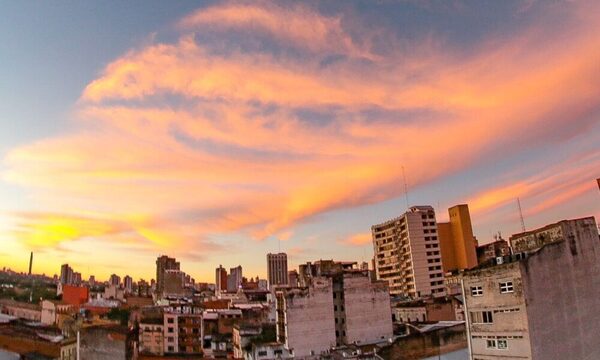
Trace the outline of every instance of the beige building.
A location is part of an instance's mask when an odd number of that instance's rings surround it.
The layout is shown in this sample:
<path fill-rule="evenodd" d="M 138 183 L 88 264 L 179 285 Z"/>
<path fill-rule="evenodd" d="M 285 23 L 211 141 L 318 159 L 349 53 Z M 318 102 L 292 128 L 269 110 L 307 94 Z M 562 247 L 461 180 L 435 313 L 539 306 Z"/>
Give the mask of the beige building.
<path fill-rule="evenodd" d="M 7 299 L 0 299 L 0 313 L 5 314 L 27 320 L 35 322 L 41 322 L 41 306 L 38 304 L 34 304 L 19 302 L 13 300 Z"/>
<path fill-rule="evenodd" d="M 473 234 L 470 215 L 468 205 L 464 204 L 459 204 L 448 209 L 449 217 L 449 222 L 437 224 L 438 230 L 439 240 L 442 257 L 443 271 L 447 272 L 472 268 L 477 266 L 477 252 L 476 254 L 477 243 Z"/>
<path fill-rule="evenodd" d="M 390 294 L 416 298 L 432 295 L 436 297 L 444 296 L 445 292 L 441 252 L 434 209 L 430 206 L 413 206 L 403 215 L 380 224 L 372 226 L 372 231 L 375 259 L 375 268 L 377 280 L 386 280 L 389 284 Z"/>
<path fill-rule="evenodd" d="M 60 327 L 62 323 L 62 318 L 74 312 L 74 307 L 71 305 L 58 300 L 43 300 L 41 304 L 41 323 L 45 325 L 57 325 Z"/>
<path fill-rule="evenodd" d="M 140 323 L 139 328 L 139 352 L 142 354 L 148 354 L 162 356 L 164 355 L 164 325 L 162 321 L 158 323 L 146 322 Z"/>
<path fill-rule="evenodd" d="M 201 313 L 170 313 L 164 312 L 163 332 L 164 344 L 164 352 L 173 354 L 200 355 L 203 353 L 203 319 Z"/>
<path fill-rule="evenodd" d="M 516 359 L 548 360 L 569 359 L 600 359 L 600 343 L 597 338 L 600 327 L 600 247 L 600 241 L 594 217 L 581 219 L 564 221 L 529 232 L 524 236 L 514 236 L 518 249 L 529 251 L 496 259 L 496 265 L 486 266 L 466 271 L 463 276 L 463 284 L 471 360 Z M 547 235 L 552 234 L 549 241 Z"/>

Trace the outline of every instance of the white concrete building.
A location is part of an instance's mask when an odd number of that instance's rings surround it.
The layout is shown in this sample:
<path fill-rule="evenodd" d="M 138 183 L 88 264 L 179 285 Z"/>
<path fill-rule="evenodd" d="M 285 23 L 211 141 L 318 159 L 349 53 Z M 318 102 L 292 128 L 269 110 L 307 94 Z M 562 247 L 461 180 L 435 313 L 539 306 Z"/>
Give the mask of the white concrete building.
<path fill-rule="evenodd" d="M 526 247 L 516 247 L 529 252 L 498 258 L 495 265 L 478 267 L 463 274 L 463 286 L 471 360 L 516 359 L 548 360 L 571 359 L 600 359 L 600 343 L 597 338 L 600 328 L 600 241 L 594 217 L 564 221 L 527 233 Z M 551 240 L 536 245 L 540 234 L 547 234 L 549 229 L 556 235 Z"/>
<path fill-rule="evenodd" d="M 307 288 L 295 289 L 282 289 L 277 292 L 277 332 L 279 341 L 286 344 L 287 348 L 293 350 L 295 357 L 307 357 L 319 355 L 334 346 L 349 344 L 361 345 L 388 341 L 393 335 L 389 290 L 386 282 L 371 282 L 368 270 L 358 270 L 355 263 L 345 263 L 326 260 L 301 265 L 302 282 Z"/>
<path fill-rule="evenodd" d="M 440 297 L 445 295 L 444 279 L 436 219 L 434 209 L 430 206 L 413 206 L 403 215 L 380 224 L 372 226 L 372 231 L 375 259 L 376 279 L 388 281 L 391 295 L 399 295 L 414 298 L 429 296 Z"/>
<path fill-rule="evenodd" d="M 342 326 L 342 335 L 345 331 L 345 336 L 339 343 L 346 344 L 356 344 L 358 345 L 385 341 L 389 339 L 393 336 L 393 327 L 390 309 L 391 307 L 388 287 L 385 282 L 378 282 L 372 283 L 367 271 L 349 272 L 344 273 L 343 278 L 343 292 L 339 294 L 342 298 L 343 302 L 338 321 Z"/>
<path fill-rule="evenodd" d="M 297 358 L 316 356 L 326 352 L 332 347 L 336 345 L 332 279 L 324 277 L 317 277 L 308 288 L 283 290 L 277 292 L 277 337 L 279 342 L 285 344 L 287 349 Z"/>

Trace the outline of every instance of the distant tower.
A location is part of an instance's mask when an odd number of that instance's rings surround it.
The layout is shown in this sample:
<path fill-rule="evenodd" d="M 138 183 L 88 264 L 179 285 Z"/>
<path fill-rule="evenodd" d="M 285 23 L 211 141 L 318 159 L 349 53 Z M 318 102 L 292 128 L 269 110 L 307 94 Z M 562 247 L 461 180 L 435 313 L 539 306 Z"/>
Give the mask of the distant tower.
<path fill-rule="evenodd" d="M 33 256 L 33 252 L 30 253 L 29 271 L 29 276 L 33 275 L 32 274 L 32 268 Z"/>

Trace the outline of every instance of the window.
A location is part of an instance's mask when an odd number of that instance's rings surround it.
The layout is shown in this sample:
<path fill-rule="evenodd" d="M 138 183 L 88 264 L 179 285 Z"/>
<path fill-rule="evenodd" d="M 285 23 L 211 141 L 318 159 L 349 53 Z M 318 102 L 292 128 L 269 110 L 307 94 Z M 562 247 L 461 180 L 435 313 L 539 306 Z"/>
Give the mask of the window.
<path fill-rule="evenodd" d="M 487 339 L 486 342 L 486 347 L 489 348 L 494 348 L 495 350 L 496 346 L 496 340 L 494 339 Z"/>
<path fill-rule="evenodd" d="M 267 356 L 267 351 L 259 351 L 258 354 L 258 356 Z"/>
<path fill-rule="evenodd" d="M 493 323 L 493 315 L 492 311 L 483 311 L 479 312 L 471 312 L 470 314 L 471 316 L 471 320 L 473 324 L 489 324 Z"/>
<path fill-rule="evenodd" d="M 512 281 L 508 281 L 506 282 L 501 282 L 500 285 L 500 292 L 503 293 L 510 293 L 514 292 L 513 282 Z"/>
<path fill-rule="evenodd" d="M 507 349 L 508 348 L 507 344 L 507 340 L 502 339 L 498 339 L 497 342 L 497 348 L 503 350 Z"/>
<path fill-rule="evenodd" d="M 493 323 L 493 315 L 491 311 L 483 311 L 482 313 L 483 323 Z"/>
<path fill-rule="evenodd" d="M 173 318 L 169 318 L 168 317 L 167 322 L 170 324 L 174 323 L 174 319 Z"/>
<path fill-rule="evenodd" d="M 483 295 L 483 291 L 482 286 L 471 286 L 471 295 L 474 296 L 481 296 Z"/>
<path fill-rule="evenodd" d="M 168 329 L 168 333 L 173 333 L 174 332 L 174 328 L 173 327 L 169 327 Z"/>

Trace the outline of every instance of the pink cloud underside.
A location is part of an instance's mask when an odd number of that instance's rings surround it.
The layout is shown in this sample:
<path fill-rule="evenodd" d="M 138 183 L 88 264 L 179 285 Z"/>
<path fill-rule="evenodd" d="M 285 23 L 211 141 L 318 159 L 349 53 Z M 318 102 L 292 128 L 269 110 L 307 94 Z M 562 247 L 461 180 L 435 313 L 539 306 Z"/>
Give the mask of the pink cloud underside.
<path fill-rule="evenodd" d="M 258 240 L 277 233 L 285 237 L 296 224 L 328 211 L 378 202 L 398 196 L 404 165 L 413 187 L 486 161 L 502 152 L 516 154 L 547 141 L 562 142 L 598 124 L 597 120 L 582 120 L 599 105 L 600 40 L 597 36 L 600 24 L 586 13 L 574 12 L 567 34 L 540 33 L 535 24 L 513 39 L 491 39 L 469 54 L 458 56 L 441 46 L 428 49 L 426 58 L 394 52 L 386 57 L 372 55 L 364 41 L 356 41 L 347 34 L 340 17 L 322 15 L 299 5 L 296 13 L 271 5 L 227 5 L 204 8 L 186 17 L 179 23 L 180 38 L 174 43 L 156 43 L 129 52 L 107 65 L 102 74 L 85 88 L 76 110 L 82 130 L 14 148 L 7 156 L 4 179 L 26 187 L 41 204 L 50 208 L 57 203 L 77 211 L 96 212 L 123 222 L 140 236 L 161 244 L 193 241 L 215 234 L 241 231 Z M 223 55 L 196 41 L 192 33 L 210 25 L 223 30 L 257 28 L 281 42 L 289 41 L 311 54 L 305 59 L 236 50 Z M 504 186 L 475 196 L 471 205 L 474 212 L 483 211 L 520 194 L 531 194 L 546 186 L 561 186 L 560 179 L 517 179 Z M 399 113 L 416 110 L 426 113 L 417 121 L 379 121 L 367 118 L 362 111 L 374 108 Z M 332 67 L 319 67 L 320 53 L 330 52 L 330 44 L 350 58 L 370 58 L 369 65 L 357 71 L 357 64 L 349 60 Z M 542 211 L 581 193 L 584 183 L 572 182 L 551 199 L 541 199 L 534 211 Z M 321 123 L 307 121 L 298 114 L 298 108 L 341 113 Z M 169 219 L 168 224 L 145 226 L 138 219 Z M 349 239 L 350 244 L 359 245 L 367 241 L 365 236 Z M 598 168 L 600 161 L 597 156 L 589 166 Z M 169 102 L 170 97 L 178 98 L 177 106 Z"/>

